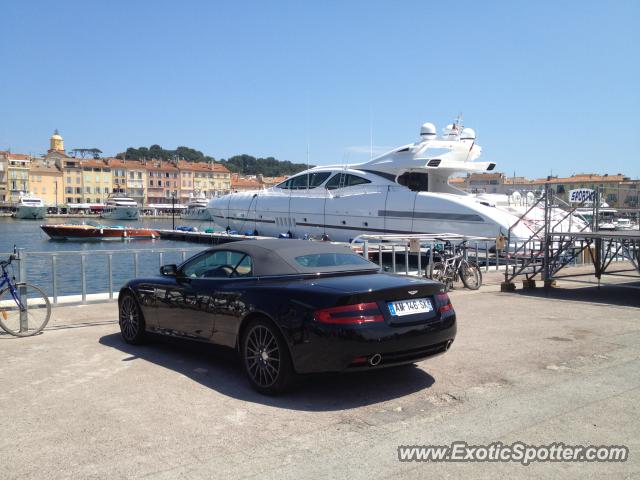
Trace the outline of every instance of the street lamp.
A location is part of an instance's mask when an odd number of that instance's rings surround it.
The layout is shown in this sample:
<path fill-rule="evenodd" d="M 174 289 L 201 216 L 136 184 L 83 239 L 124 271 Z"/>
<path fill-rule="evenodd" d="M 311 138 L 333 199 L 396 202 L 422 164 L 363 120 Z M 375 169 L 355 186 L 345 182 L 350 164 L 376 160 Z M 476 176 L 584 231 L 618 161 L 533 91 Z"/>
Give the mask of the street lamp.
<path fill-rule="evenodd" d="M 172 191 L 171 197 L 172 207 L 172 230 L 175 230 L 175 195 Z"/>

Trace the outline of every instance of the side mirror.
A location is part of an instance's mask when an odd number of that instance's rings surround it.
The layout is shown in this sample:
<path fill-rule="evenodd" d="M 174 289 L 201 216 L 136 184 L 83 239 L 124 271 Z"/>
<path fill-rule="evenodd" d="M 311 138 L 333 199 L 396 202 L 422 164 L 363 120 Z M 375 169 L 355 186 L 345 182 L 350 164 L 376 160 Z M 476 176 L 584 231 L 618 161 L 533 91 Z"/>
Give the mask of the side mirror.
<path fill-rule="evenodd" d="M 161 275 L 166 276 L 176 276 L 177 274 L 177 266 L 174 264 L 168 264 L 170 265 L 165 265 L 161 267 L 160 266 L 160 271 Z"/>

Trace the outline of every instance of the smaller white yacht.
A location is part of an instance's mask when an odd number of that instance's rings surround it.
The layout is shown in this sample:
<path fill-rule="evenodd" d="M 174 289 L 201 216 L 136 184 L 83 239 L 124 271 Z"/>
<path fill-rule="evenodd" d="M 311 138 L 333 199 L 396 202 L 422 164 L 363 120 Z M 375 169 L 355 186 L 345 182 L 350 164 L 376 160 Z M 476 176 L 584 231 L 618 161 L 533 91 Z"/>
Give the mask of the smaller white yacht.
<path fill-rule="evenodd" d="M 632 223 L 630 219 L 626 218 L 620 218 L 616 221 L 615 225 L 615 229 L 618 230 L 634 230 L 638 228 L 638 226 Z"/>
<path fill-rule="evenodd" d="M 181 218 L 187 220 L 197 220 L 208 221 L 212 220 L 210 212 L 207 208 L 208 204 L 208 200 L 203 196 L 197 196 L 191 198 L 187 205 L 187 209 L 181 214 Z"/>
<path fill-rule="evenodd" d="M 122 196 L 113 196 L 108 199 L 104 208 L 101 214 L 101 217 L 106 219 L 123 220 L 137 220 L 139 215 L 139 208 L 137 202 L 131 198 Z"/>
<path fill-rule="evenodd" d="M 17 205 L 15 214 L 13 215 L 18 219 L 43 219 L 46 215 L 47 209 L 42 199 L 28 193 L 21 196 Z"/>

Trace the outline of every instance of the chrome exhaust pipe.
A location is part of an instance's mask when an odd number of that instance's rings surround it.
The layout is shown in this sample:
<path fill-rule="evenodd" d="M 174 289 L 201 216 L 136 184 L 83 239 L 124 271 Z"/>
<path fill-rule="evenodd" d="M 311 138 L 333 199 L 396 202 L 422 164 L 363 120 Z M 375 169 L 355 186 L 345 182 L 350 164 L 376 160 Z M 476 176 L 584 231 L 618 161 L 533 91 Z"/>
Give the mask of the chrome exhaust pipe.
<path fill-rule="evenodd" d="M 382 357 L 379 353 L 378 353 L 376 353 L 369 358 L 368 363 L 372 366 L 376 366 L 381 363 Z"/>
<path fill-rule="evenodd" d="M 445 346 L 445 351 L 448 351 L 453 342 L 453 340 L 448 340 Z"/>

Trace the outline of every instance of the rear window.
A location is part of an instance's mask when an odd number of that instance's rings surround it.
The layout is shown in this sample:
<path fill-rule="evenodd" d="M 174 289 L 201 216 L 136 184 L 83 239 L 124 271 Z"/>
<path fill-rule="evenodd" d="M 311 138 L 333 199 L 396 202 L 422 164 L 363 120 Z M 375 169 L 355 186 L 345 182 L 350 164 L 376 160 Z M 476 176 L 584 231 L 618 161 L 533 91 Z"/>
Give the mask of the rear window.
<path fill-rule="evenodd" d="M 295 261 L 300 265 L 307 268 L 322 267 L 334 267 L 352 265 L 371 265 L 371 263 L 360 255 L 347 253 L 318 253 L 316 254 L 311 254 L 295 257 Z"/>

